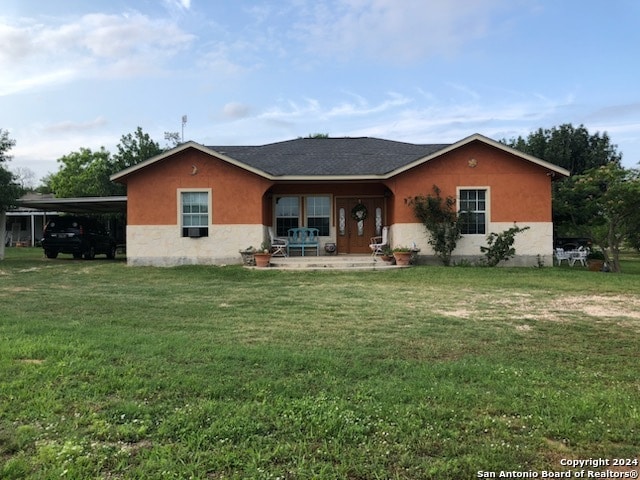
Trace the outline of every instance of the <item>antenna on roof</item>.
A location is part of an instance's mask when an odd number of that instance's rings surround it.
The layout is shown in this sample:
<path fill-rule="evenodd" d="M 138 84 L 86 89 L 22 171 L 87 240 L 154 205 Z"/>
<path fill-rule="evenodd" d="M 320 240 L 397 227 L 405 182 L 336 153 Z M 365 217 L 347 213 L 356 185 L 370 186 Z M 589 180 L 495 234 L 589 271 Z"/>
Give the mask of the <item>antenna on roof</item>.
<path fill-rule="evenodd" d="M 182 133 L 181 138 L 183 144 L 184 142 L 184 129 L 185 125 L 187 122 L 187 115 L 183 115 L 182 118 Z"/>

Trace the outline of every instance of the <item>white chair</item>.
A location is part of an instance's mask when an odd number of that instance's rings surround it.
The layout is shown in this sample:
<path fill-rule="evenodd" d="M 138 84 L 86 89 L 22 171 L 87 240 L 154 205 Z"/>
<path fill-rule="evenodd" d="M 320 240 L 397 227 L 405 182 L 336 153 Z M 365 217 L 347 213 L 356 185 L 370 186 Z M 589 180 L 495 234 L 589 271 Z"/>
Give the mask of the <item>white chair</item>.
<path fill-rule="evenodd" d="M 578 249 L 570 254 L 570 265 L 573 267 L 576 262 L 580 262 L 583 267 L 586 266 L 586 263 L 588 252 L 584 247 L 580 246 Z"/>
<path fill-rule="evenodd" d="M 388 246 L 388 227 L 384 226 L 382 229 L 382 235 L 378 236 L 371 237 L 371 242 L 369 246 L 372 251 L 372 256 L 376 257 L 375 256 L 379 254 L 383 254 L 383 251 L 386 246 Z"/>
<path fill-rule="evenodd" d="M 272 227 L 268 227 L 268 230 L 270 238 L 271 246 L 271 250 L 272 256 L 277 256 L 286 257 L 287 255 L 288 240 L 284 238 L 275 237 L 274 232 Z"/>
<path fill-rule="evenodd" d="M 562 248 L 556 248 L 554 252 L 554 255 L 558 263 L 559 266 L 563 262 L 561 261 L 566 260 L 568 265 L 570 264 L 571 260 L 571 258 L 569 254 Z"/>

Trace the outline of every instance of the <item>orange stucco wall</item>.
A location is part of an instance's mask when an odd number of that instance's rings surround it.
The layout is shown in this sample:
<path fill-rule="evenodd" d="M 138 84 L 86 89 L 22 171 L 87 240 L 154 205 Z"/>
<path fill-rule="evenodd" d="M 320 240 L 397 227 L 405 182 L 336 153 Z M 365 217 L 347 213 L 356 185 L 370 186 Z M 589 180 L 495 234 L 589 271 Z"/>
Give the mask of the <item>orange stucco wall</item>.
<path fill-rule="evenodd" d="M 272 198 L 277 195 L 330 194 L 334 196 L 387 196 L 386 224 L 417 222 L 405 199 L 418 195 L 431 194 L 434 183 L 440 188 L 443 196 L 456 196 L 456 187 L 488 187 L 490 191 L 490 222 L 551 222 L 551 179 L 544 168 L 481 142 L 476 141 L 409 170 L 386 181 L 342 183 L 286 182 L 277 184 L 245 170 L 194 149 L 189 149 L 162 160 L 126 177 L 128 201 L 128 224 L 133 225 L 175 225 L 178 221 L 177 189 L 203 188 L 212 189 L 212 224 L 270 224 L 272 219 Z M 197 169 L 197 174 L 193 175 L 193 164 Z M 469 163 L 472 158 L 475 162 L 474 168 Z M 389 197 L 387 189 L 394 194 Z"/>
<path fill-rule="evenodd" d="M 165 159 L 127 177 L 128 215 L 128 225 L 176 225 L 178 220 L 177 189 L 204 188 L 212 190 L 213 211 L 211 220 L 213 224 L 260 224 L 263 219 L 263 210 L 267 210 L 269 206 L 256 207 L 262 204 L 265 191 L 271 186 L 271 182 L 259 176 L 194 149 L 190 149 Z M 197 174 L 192 174 L 194 164 L 197 169 Z M 224 208 L 215 208 L 220 204 Z"/>
<path fill-rule="evenodd" d="M 515 156 L 480 142 L 473 142 L 392 178 L 385 183 L 394 195 L 389 205 L 389 223 L 410 223 L 416 221 L 411 208 L 406 204 L 405 199 L 419 195 L 431 194 L 434 183 L 440 188 L 442 197 L 451 196 L 456 197 L 456 187 L 490 187 L 490 222 L 548 222 L 552 221 L 551 200 L 551 178 L 545 169 Z M 469 160 L 475 160 L 475 167 L 470 166 Z"/>

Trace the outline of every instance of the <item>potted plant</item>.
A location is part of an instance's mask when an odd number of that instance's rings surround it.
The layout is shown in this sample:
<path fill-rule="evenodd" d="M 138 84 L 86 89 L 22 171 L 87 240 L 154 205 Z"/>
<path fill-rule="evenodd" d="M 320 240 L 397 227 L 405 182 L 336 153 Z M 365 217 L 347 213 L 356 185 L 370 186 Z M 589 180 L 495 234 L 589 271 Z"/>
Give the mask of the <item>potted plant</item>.
<path fill-rule="evenodd" d="M 269 266 L 271 257 L 271 247 L 270 242 L 263 242 L 260 249 L 254 253 L 255 265 L 262 268 Z"/>
<path fill-rule="evenodd" d="M 603 252 L 599 250 L 595 250 L 587 254 L 587 264 L 589 271 L 602 271 L 604 267 L 605 259 Z"/>
<path fill-rule="evenodd" d="M 411 249 L 407 247 L 400 246 L 393 249 L 393 256 L 397 265 L 402 266 L 406 266 L 410 264 L 412 253 Z"/>
<path fill-rule="evenodd" d="M 381 256 L 381 260 L 388 262 L 392 262 L 394 259 L 393 250 L 389 247 L 388 246 L 383 249 Z"/>
<path fill-rule="evenodd" d="M 242 255 L 241 256 L 243 261 L 243 265 L 248 266 L 255 266 L 255 255 L 256 249 L 252 246 L 250 246 L 245 249 L 238 252 Z"/>

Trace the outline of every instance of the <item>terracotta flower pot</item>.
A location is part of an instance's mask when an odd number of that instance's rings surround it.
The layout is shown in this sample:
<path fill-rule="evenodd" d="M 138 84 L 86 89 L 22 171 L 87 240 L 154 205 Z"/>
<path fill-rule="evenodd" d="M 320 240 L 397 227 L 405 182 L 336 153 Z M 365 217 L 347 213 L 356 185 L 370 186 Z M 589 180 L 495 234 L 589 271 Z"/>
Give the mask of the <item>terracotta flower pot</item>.
<path fill-rule="evenodd" d="M 411 252 L 394 252 L 393 255 L 395 259 L 397 265 L 405 266 L 410 264 L 411 256 Z"/>
<path fill-rule="evenodd" d="M 260 268 L 268 267 L 270 263 L 271 254 L 269 253 L 255 253 L 254 255 L 256 267 L 262 267 Z"/>
<path fill-rule="evenodd" d="M 588 261 L 587 259 L 588 270 L 591 271 L 600 271 L 602 270 L 604 266 L 604 262 L 603 260 L 595 259 L 589 259 Z"/>

